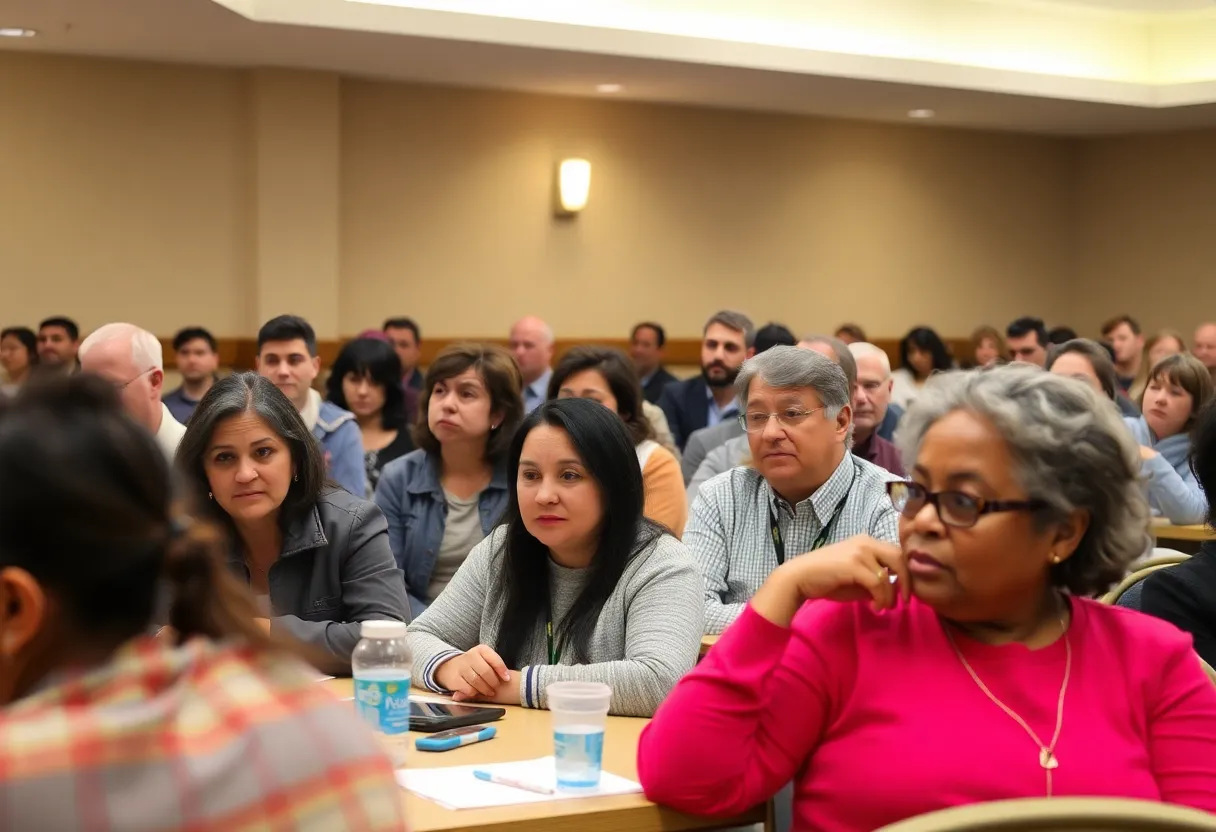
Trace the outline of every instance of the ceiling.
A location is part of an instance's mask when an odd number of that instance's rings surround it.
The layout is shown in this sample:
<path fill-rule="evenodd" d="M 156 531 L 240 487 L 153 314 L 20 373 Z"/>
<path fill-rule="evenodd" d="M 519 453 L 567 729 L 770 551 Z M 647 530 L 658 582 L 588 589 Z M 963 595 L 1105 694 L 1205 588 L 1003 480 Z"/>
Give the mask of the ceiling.
<path fill-rule="evenodd" d="M 931 107 L 935 125 L 1079 135 L 1216 126 L 1216 4 L 1203 0 L 852 0 L 818 0 L 818 8 L 848 9 L 920 7 L 921 17 L 897 21 L 907 31 L 881 31 L 885 54 L 857 38 L 874 20 L 836 16 L 831 25 L 848 50 L 776 44 L 764 38 L 796 30 L 821 36 L 823 20 L 789 17 L 817 4 L 801 0 L 583 0 L 577 3 L 548 0 L 527 5 L 495 0 L 493 15 L 469 11 L 482 0 L 416 3 L 376 0 L 4 0 L 0 25 L 37 29 L 38 38 L 0 39 L 0 49 L 231 66 L 309 68 L 359 77 L 494 88 L 563 95 L 596 96 L 599 83 L 623 85 L 614 98 L 887 121 L 908 121 L 908 110 Z M 992 26 L 993 14 L 1028 27 L 1040 61 L 1087 50 L 1082 71 L 1043 72 L 1001 65 L 1001 60 L 1025 60 L 1026 53 L 992 56 L 990 49 L 976 49 L 974 64 L 900 51 L 924 39 L 925 26 L 934 27 L 937 47 L 956 50 L 981 37 L 1008 38 L 1011 30 Z M 1159 50 L 1174 62 L 1156 66 L 1151 49 L 1128 48 L 1146 31 L 1158 41 L 1172 15 L 1201 56 L 1211 23 L 1213 66 L 1178 63 L 1179 49 Z M 746 11 L 755 37 L 688 36 L 682 26 L 735 24 Z M 601 14 L 600 25 L 566 19 L 571 8 Z M 1124 51 L 1138 57 L 1127 67 L 1107 59 Z M 925 17 L 930 6 L 936 15 L 957 7 L 958 18 Z M 1151 73 L 1173 73 L 1170 83 L 1155 83 Z M 610 18 L 628 5 L 632 19 Z M 707 7 L 722 13 L 713 21 L 700 12 Z M 531 16 L 506 14 L 514 6 Z"/>

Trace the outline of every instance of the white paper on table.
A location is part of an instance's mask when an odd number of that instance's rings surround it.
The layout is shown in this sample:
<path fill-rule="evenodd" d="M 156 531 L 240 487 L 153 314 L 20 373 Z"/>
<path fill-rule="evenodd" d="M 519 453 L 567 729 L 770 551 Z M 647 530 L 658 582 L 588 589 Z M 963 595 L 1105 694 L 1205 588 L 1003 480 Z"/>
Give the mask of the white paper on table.
<path fill-rule="evenodd" d="M 396 772 L 397 781 L 406 789 L 450 809 L 467 809 L 526 804 L 568 799 L 640 793 L 642 789 L 639 783 L 602 771 L 600 785 L 596 790 L 573 792 L 556 792 L 556 773 L 554 756 L 535 759 L 506 763 L 462 766 L 443 768 L 401 769 Z M 489 771 L 497 775 L 555 789 L 552 795 L 539 794 L 512 787 L 477 779 L 473 773 L 478 770 Z"/>

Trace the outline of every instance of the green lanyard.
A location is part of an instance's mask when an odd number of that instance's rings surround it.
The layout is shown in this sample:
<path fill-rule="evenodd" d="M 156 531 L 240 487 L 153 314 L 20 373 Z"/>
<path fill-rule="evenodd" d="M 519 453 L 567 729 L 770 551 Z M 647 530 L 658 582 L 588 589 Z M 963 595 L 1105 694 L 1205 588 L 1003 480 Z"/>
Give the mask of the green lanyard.
<path fill-rule="evenodd" d="M 546 625 L 546 629 L 548 652 L 549 665 L 557 665 L 560 659 L 561 653 L 561 649 L 560 645 L 555 645 L 552 616 L 550 615 Z"/>

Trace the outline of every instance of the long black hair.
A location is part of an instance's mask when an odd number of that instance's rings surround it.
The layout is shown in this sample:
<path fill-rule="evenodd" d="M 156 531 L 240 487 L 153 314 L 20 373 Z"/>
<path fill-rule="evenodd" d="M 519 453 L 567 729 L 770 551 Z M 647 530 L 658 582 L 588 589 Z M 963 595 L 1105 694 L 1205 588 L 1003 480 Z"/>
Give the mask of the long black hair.
<path fill-rule="evenodd" d="M 289 449 L 295 473 L 279 512 L 278 521 L 281 529 L 312 509 L 326 485 L 325 464 L 321 449 L 293 404 L 273 383 L 253 371 L 231 375 L 216 382 L 198 404 L 176 452 L 175 465 L 193 487 L 197 502 L 203 512 L 235 536 L 236 528 L 218 502 L 207 498 L 210 487 L 204 467 L 204 460 L 215 430 L 221 422 L 231 417 L 248 412 L 260 417 Z"/>
<path fill-rule="evenodd" d="M 400 360 L 390 343 L 371 338 L 358 338 L 347 343 L 342 349 L 333 365 L 326 386 L 328 400 L 345 410 L 349 410 L 343 387 L 344 378 L 349 374 L 353 374 L 358 378 L 366 378 L 383 389 L 385 398 L 381 414 L 381 424 L 384 430 L 404 430 L 406 411 Z"/>
<path fill-rule="evenodd" d="M 950 353 L 942 339 L 933 329 L 926 327 L 915 327 L 901 341 L 899 346 L 901 367 L 907 369 L 916 377 L 917 373 L 909 361 L 910 348 L 914 346 L 919 350 L 929 352 L 932 359 L 932 371 L 947 371 L 953 368 L 953 362 Z"/>
<path fill-rule="evenodd" d="M 563 430 L 598 488 L 603 509 L 598 545 L 591 563 L 587 582 L 568 612 L 555 625 L 554 638 L 577 663 L 587 661 L 589 641 L 607 599 L 613 593 L 630 560 L 666 532 L 662 527 L 643 517 L 644 486 L 632 436 L 624 423 L 616 414 L 596 402 L 577 398 L 550 400 L 527 417 L 518 429 L 508 452 L 509 502 L 503 519 L 507 525 L 503 569 L 506 600 L 495 649 L 508 666 L 517 666 L 521 651 L 536 632 L 550 605 L 549 549 L 528 532 L 521 517 L 517 480 L 523 445 L 532 429 L 545 425 Z"/>

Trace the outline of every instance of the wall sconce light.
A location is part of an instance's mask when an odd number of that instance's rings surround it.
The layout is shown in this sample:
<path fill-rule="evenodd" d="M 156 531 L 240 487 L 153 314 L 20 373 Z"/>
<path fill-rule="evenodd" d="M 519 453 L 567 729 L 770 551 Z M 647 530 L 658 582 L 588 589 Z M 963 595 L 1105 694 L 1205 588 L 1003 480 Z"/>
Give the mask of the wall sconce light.
<path fill-rule="evenodd" d="M 585 208 L 588 201 L 591 175 L 591 163 L 585 159 L 571 158 L 562 160 L 558 166 L 556 184 L 555 214 L 560 217 L 572 217 Z"/>

